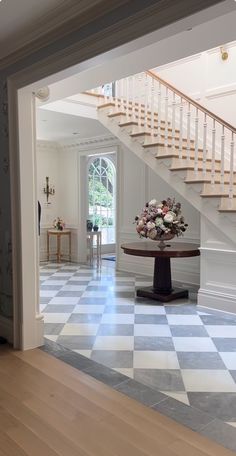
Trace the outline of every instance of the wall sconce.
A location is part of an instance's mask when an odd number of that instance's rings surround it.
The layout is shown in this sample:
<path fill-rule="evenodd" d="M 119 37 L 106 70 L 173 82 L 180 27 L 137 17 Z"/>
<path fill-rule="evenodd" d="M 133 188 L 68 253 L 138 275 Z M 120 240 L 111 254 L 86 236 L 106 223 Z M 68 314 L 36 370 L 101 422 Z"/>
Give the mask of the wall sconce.
<path fill-rule="evenodd" d="M 228 52 L 224 49 L 223 45 L 221 48 L 220 46 L 221 57 L 223 61 L 227 60 L 228 58 Z"/>
<path fill-rule="evenodd" d="M 47 202 L 47 204 L 51 204 L 48 202 L 49 196 L 50 195 L 54 195 L 55 193 L 55 191 L 54 186 L 50 186 L 49 183 L 49 177 L 46 177 L 46 184 L 44 188 L 43 189 L 44 194 L 46 194 Z"/>

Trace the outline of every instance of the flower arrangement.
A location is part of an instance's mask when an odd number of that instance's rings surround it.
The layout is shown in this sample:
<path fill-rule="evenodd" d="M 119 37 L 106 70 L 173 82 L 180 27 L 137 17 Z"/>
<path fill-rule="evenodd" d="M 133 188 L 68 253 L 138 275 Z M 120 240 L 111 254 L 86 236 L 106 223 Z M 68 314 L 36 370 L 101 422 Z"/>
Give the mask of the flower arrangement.
<path fill-rule="evenodd" d="M 61 231 L 65 228 L 65 224 L 61 218 L 60 217 L 56 217 L 58 218 L 54 219 L 53 223 L 53 227 L 58 230 Z"/>
<path fill-rule="evenodd" d="M 147 203 L 143 209 L 141 214 L 135 217 L 136 229 L 140 237 L 149 238 L 153 240 L 159 240 L 170 237 L 169 239 L 175 236 L 181 236 L 185 232 L 188 225 L 185 223 L 184 218 L 181 213 L 181 203 L 178 202 L 176 203 L 174 198 L 172 199 L 168 197 L 165 201 L 159 202 L 155 199 L 153 199 Z"/>

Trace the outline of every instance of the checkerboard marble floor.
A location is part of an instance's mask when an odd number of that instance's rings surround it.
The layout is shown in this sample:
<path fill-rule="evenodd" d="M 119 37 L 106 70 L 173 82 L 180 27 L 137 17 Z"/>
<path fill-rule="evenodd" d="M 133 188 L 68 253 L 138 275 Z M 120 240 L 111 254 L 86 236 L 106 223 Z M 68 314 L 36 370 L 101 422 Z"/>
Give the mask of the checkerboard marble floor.
<path fill-rule="evenodd" d="M 102 266 L 101 272 L 84 265 L 49 263 L 40 268 L 41 289 L 40 294 L 41 311 L 44 315 L 46 338 L 104 365 L 185 404 L 189 405 L 216 418 L 236 427 L 236 315 L 197 307 L 194 300 L 177 301 L 174 305 L 157 306 L 153 301 L 142 298 L 135 298 L 135 288 L 152 284 L 147 278 L 128 273 L 116 272 L 113 267 Z M 165 403 L 161 402 L 156 408 L 161 411 Z"/>

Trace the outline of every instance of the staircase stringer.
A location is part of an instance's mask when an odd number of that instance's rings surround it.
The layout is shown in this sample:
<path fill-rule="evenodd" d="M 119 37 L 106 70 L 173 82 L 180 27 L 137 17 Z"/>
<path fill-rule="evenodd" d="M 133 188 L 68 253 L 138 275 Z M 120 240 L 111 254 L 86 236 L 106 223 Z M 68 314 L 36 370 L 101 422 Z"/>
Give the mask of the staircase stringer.
<path fill-rule="evenodd" d="M 176 172 L 176 173 L 169 170 L 169 160 L 164 158 L 161 160 L 157 160 L 155 156 L 151 153 L 144 149 L 142 145 L 137 141 L 131 138 L 129 134 L 124 130 L 122 130 L 117 122 L 110 119 L 105 112 L 100 111 L 98 114 L 98 120 L 115 136 L 130 150 L 154 171 L 160 178 L 166 182 L 185 199 L 219 229 L 221 230 L 221 225 L 223 228 L 222 230 L 226 238 L 231 242 L 233 241 L 236 245 L 236 219 L 233 220 L 225 214 L 220 213 L 214 205 L 214 203 L 209 199 L 200 198 L 200 192 L 196 190 L 195 185 L 186 184 L 180 174 Z"/>

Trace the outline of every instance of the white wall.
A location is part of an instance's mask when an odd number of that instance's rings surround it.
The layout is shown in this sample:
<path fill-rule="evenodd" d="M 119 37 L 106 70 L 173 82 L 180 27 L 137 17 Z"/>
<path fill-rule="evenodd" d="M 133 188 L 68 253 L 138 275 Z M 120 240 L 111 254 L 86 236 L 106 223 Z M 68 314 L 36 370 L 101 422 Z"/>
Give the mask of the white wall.
<path fill-rule="evenodd" d="M 120 201 L 118 218 L 119 220 L 119 235 L 117 245 L 117 269 L 130 271 L 146 275 L 152 276 L 153 272 L 153 259 L 148 259 L 125 255 L 120 247 L 122 243 L 140 241 L 133 223 L 136 215 L 139 214 L 146 202 L 153 198 L 163 200 L 169 196 L 174 198 L 182 203 L 182 211 L 189 226 L 182 240 L 199 244 L 200 234 L 200 217 L 198 211 L 194 209 L 191 205 L 177 194 L 167 183 L 162 180 L 146 165 L 128 149 L 123 146 L 119 146 L 119 153 L 120 177 L 118 185 L 118 192 Z M 172 260 L 172 278 L 177 281 L 199 285 L 200 281 L 199 258 L 189 258 L 191 259 Z"/>
<path fill-rule="evenodd" d="M 236 124 L 235 106 L 236 104 L 236 42 L 232 42 L 224 47 L 228 53 L 228 60 L 222 61 L 220 47 L 213 49 L 158 67 L 155 70 L 160 77 L 173 84 L 177 88 L 198 101 L 206 107 L 233 125 Z"/>

